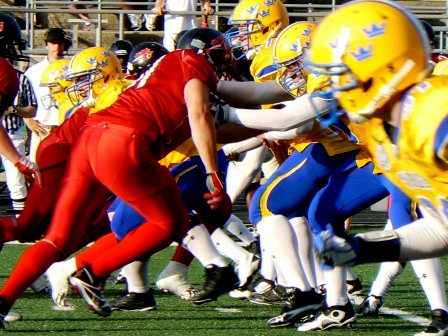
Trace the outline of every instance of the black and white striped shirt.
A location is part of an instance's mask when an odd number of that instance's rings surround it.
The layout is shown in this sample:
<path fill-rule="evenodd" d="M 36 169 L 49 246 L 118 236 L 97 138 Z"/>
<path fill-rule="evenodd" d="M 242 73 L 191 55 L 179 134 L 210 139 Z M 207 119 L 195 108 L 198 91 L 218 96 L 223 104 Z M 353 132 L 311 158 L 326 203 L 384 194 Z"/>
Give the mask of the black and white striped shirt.
<path fill-rule="evenodd" d="M 14 101 L 14 105 L 18 107 L 23 107 L 31 105 L 37 106 L 37 100 L 29 80 L 21 71 L 17 71 L 19 76 L 19 83 L 20 81 L 19 91 Z M 18 116 L 15 114 L 7 114 L 9 115 L 4 115 L 2 119 L 3 125 L 8 133 L 13 133 L 20 129 L 24 124 L 23 118 Z"/>

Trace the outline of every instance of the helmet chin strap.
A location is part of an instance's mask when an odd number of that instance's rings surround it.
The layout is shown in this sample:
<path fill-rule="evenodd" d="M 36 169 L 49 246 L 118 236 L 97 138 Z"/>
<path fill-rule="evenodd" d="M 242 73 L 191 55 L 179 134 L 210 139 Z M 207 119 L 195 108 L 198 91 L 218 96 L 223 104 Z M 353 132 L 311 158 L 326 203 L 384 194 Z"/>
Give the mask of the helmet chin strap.
<path fill-rule="evenodd" d="M 369 103 L 365 108 L 357 112 L 358 114 L 363 115 L 371 115 L 377 108 L 381 101 L 392 96 L 396 92 L 396 88 L 403 80 L 412 70 L 415 66 L 415 61 L 408 59 L 396 74 L 392 77 L 390 81 L 381 88 L 378 93 Z"/>

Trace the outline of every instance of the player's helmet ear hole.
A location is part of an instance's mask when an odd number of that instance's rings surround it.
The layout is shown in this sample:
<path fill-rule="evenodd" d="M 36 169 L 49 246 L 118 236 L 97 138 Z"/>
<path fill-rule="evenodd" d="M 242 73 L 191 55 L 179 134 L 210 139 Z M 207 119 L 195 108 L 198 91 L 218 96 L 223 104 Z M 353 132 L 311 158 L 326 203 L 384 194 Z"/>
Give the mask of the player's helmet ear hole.
<path fill-rule="evenodd" d="M 371 78 L 369 79 L 363 83 L 362 84 L 362 88 L 363 92 L 367 92 L 372 86 L 373 82 L 373 79 Z"/>

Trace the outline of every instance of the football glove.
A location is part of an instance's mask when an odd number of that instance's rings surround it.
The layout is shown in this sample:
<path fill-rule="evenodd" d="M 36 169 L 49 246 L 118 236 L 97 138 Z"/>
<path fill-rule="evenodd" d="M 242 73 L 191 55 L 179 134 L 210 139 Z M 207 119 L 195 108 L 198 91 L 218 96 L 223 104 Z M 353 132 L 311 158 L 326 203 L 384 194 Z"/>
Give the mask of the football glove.
<path fill-rule="evenodd" d="M 215 210 L 221 207 L 225 203 L 231 200 L 230 199 L 226 192 L 222 181 L 217 172 L 213 172 L 215 173 L 207 174 L 206 181 L 207 188 L 208 188 L 210 192 L 203 195 L 212 210 Z"/>
<path fill-rule="evenodd" d="M 28 182 L 33 182 L 33 179 L 41 188 L 42 184 L 42 179 L 40 171 L 37 165 L 26 157 L 25 156 L 21 156 L 15 165 L 19 171 L 23 174 Z"/>

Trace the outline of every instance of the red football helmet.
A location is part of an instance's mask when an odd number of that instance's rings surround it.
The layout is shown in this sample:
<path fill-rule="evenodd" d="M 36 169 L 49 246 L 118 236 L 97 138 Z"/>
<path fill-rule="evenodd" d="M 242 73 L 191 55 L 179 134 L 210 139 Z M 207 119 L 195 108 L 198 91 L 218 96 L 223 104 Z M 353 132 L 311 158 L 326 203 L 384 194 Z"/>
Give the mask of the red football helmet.
<path fill-rule="evenodd" d="M 437 62 L 443 61 L 448 59 L 448 54 L 446 53 L 440 52 L 436 52 L 438 53 L 433 53 L 431 54 L 431 58 L 434 63 L 439 63 Z"/>
<path fill-rule="evenodd" d="M 20 28 L 18 24 L 15 19 L 11 16 L 4 13 L 0 13 L 0 56 L 9 60 L 12 65 L 16 61 L 23 61 L 29 63 L 29 57 L 22 55 L 22 50 L 26 50 L 26 41 L 22 37 Z"/>

